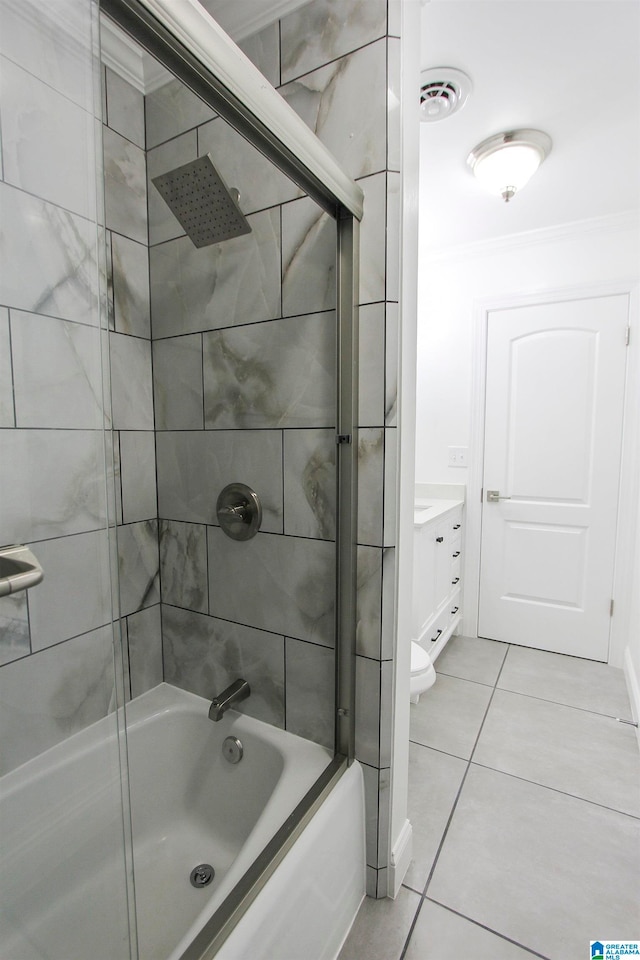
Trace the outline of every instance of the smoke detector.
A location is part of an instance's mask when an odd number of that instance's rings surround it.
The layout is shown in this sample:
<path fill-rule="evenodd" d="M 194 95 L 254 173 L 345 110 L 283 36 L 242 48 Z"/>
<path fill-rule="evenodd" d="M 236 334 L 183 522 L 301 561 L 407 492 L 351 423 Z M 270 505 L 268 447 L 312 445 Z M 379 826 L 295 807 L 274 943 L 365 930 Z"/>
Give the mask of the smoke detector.
<path fill-rule="evenodd" d="M 421 120 L 425 122 L 436 122 L 450 117 L 464 106 L 472 89 L 471 79 L 463 72 L 457 69 L 448 67 L 439 67 L 421 71 L 420 104 Z"/>

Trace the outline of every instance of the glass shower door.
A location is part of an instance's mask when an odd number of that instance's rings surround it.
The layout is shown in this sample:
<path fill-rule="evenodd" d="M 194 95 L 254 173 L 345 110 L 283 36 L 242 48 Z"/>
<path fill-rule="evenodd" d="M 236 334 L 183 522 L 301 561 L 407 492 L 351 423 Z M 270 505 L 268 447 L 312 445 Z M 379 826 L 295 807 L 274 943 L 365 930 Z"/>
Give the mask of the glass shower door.
<path fill-rule="evenodd" d="M 0 808 L 0 955 L 15 960 L 66 960 L 88 956 L 110 960 L 137 956 L 128 881 L 127 820 L 122 777 L 124 690 L 119 632 L 114 627 L 111 572 L 113 468 L 110 455 L 109 406 L 104 400 L 103 351 L 105 286 L 101 159 L 96 119 L 101 109 L 96 3 L 91 0 L 0 0 L 2 175 L 0 192 L 0 547 L 25 544 L 44 570 L 42 582 L 22 590 L 18 581 L 0 586 Z"/>

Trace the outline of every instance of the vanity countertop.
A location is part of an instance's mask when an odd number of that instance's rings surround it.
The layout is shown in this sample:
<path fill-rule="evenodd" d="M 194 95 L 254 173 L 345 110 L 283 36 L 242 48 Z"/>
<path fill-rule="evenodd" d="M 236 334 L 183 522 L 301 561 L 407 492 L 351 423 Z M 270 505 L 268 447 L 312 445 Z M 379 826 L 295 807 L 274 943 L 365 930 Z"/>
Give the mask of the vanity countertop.
<path fill-rule="evenodd" d="M 414 512 L 414 527 L 420 527 L 440 517 L 464 503 L 464 499 L 448 499 L 419 497 L 415 499 Z"/>

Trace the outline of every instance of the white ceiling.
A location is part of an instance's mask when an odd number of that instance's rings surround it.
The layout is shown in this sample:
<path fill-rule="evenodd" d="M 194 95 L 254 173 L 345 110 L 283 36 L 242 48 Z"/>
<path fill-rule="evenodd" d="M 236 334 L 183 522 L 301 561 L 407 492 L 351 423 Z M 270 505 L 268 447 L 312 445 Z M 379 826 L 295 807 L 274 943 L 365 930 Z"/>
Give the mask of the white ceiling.
<path fill-rule="evenodd" d="M 640 208 L 640 0 L 422 0 L 421 68 L 452 66 L 467 72 L 475 87 L 462 112 L 436 124 L 421 124 L 421 241 L 429 248 L 441 248 L 593 218 L 620 214 Z M 516 127 L 533 127 L 546 131 L 553 140 L 552 152 L 533 179 L 508 205 L 483 191 L 465 164 L 469 151 L 487 136 Z M 307 0 L 199 0 L 237 42 L 303 4 Z"/>
<path fill-rule="evenodd" d="M 436 124 L 421 123 L 421 231 L 426 247 L 438 248 L 638 209 L 640 202 L 640 2 L 636 0 L 432 0 L 423 9 L 421 68 L 449 66 L 464 70 L 472 78 L 474 90 L 462 111 Z M 553 140 L 552 152 L 529 184 L 509 204 L 484 192 L 465 164 L 469 150 L 488 136 L 515 127 L 533 127 L 546 131 Z"/>

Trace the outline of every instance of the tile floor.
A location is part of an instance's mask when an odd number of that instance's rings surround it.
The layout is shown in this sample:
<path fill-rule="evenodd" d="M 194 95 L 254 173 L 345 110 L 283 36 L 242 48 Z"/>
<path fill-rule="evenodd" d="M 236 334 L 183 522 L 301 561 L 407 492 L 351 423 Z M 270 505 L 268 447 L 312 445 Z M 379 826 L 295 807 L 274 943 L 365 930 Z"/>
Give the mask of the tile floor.
<path fill-rule="evenodd" d="M 493 641 L 453 637 L 437 661 L 438 681 L 411 709 L 409 815 L 413 828 L 413 860 L 397 899 L 364 902 L 338 960 L 524 960 L 533 956 L 554 960 L 586 960 L 591 939 L 640 939 L 640 759 L 635 729 L 614 719 L 631 716 L 623 673 L 606 665 Z"/>

